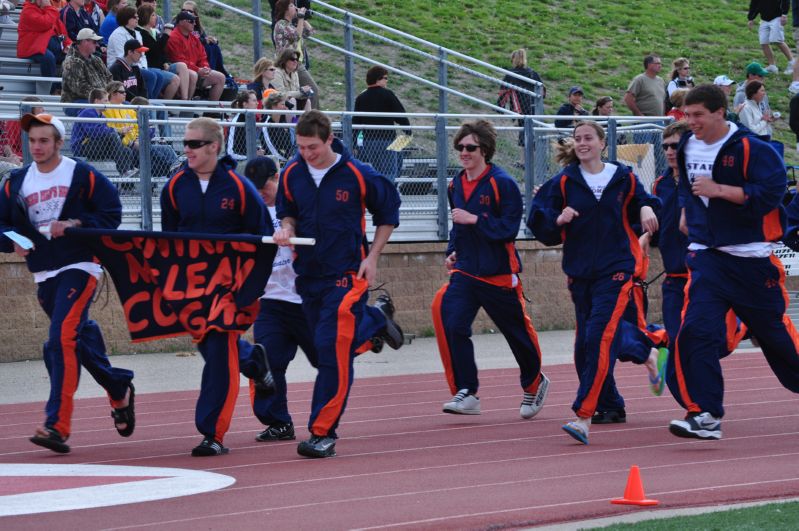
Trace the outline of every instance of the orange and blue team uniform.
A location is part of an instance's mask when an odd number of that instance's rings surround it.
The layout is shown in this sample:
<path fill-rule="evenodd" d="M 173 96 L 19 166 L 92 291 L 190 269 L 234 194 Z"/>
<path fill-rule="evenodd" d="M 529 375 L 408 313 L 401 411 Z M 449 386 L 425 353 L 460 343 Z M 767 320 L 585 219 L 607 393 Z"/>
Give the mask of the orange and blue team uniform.
<path fill-rule="evenodd" d="M 686 168 L 684 148 L 692 133 L 684 134 L 678 148 L 680 205 L 685 208 L 689 244 L 696 243 L 707 248 L 688 251 L 686 261 L 689 274 L 683 318 L 674 350 L 674 371 L 667 379 L 671 392 L 689 414 L 707 412 L 716 417 L 723 417 L 723 379 L 718 351 L 723 347 L 725 335 L 723 328 L 728 310 L 732 309 L 758 340 L 768 363 L 783 386 L 794 392 L 799 392 L 799 335 L 785 313 L 789 299 L 784 285 L 785 272 L 778 258 L 772 254 L 767 257 L 743 257 L 730 254 L 719 247 L 759 242 L 778 242 L 782 237 L 786 222 L 786 214 L 781 202 L 785 193 L 787 180 L 784 163 L 774 149 L 744 128 L 740 128 L 721 147 L 713 165 L 711 176 L 715 182 L 743 188 L 745 200 L 742 205 L 712 197 L 706 207 L 699 196 L 693 196 Z"/>
<path fill-rule="evenodd" d="M 470 182 L 463 170 L 450 184 L 448 191 L 450 207 L 463 209 L 477 216 L 477 222 L 471 225 L 453 224 L 446 255 L 456 252 L 456 259 L 449 280 L 435 295 L 432 306 L 432 313 L 438 346 L 449 388 L 453 395 L 463 388 L 476 395 L 479 386 L 477 369 L 471 337 L 471 326 L 480 308 L 484 309 L 505 337 L 520 368 L 520 384 L 524 391 L 533 394 L 537 393 L 541 378 L 541 353 L 536 332 L 526 311 L 522 285 L 518 276 L 523 268 L 514 243 L 519 230 L 523 214 L 521 194 L 515 180 L 497 165 L 490 164 L 478 178 Z"/>
<path fill-rule="evenodd" d="M 267 230 L 264 203 L 253 184 L 235 172 L 236 162 L 227 156 L 220 159 L 209 181 L 207 190 L 204 194 L 197 176 L 185 162 L 165 185 L 161 195 L 162 227 L 163 231 L 222 234 L 265 234 Z M 200 433 L 215 440 L 221 444 L 230 424 L 238 393 L 240 357 L 244 375 L 255 379 L 267 368 L 259 367 L 252 354 L 253 346 L 240 338 L 240 332 L 210 329 L 199 339 L 198 348 L 205 362 L 195 416 L 196 427 Z"/>
<path fill-rule="evenodd" d="M 112 407 L 120 408 L 134 375 L 132 371 L 111 366 L 99 325 L 87 316 L 98 279 L 82 269 L 65 269 L 61 273 L 38 284 L 37 294 L 40 305 L 50 319 L 49 337 L 43 348 L 43 357 L 50 379 L 50 395 L 45 407 L 45 427 L 56 430 L 64 439 L 70 436 L 74 394 L 78 385 L 82 365 L 107 392 Z M 15 231 L 31 239 L 35 246 L 25 258 L 30 272 L 55 271 L 75 263 L 95 261 L 92 251 L 81 243 L 66 237 L 47 239 L 32 224 L 28 215 L 28 208 L 20 198 L 20 191 L 29 166 L 12 171 L 0 194 L 0 232 Z M 108 179 L 90 165 L 77 161 L 59 219 L 79 219 L 84 228 L 116 229 L 121 221 L 121 204 L 115 187 Z M 0 252 L 14 252 L 13 242 L 4 236 L 0 241 Z"/>
<path fill-rule="evenodd" d="M 636 339 L 646 345 L 646 338 L 638 327 L 623 318 L 629 303 L 634 276 L 641 269 L 642 253 L 634 227 L 641 207 L 650 205 L 657 214 L 661 202 L 646 191 L 631 169 L 620 164 L 598 200 L 582 176 L 578 163 L 566 167 L 547 182 L 533 199 L 527 224 L 537 239 L 546 245 L 563 245 L 562 267 L 568 278 L 568 285 L 576 313 L 575 364 L 580 383 L 572 408 L 580 418 L 591 417 L 595 411 L 622 410 L 624 403 L 611 380 L 616 359 L 643 364 L 649 355 L 648 348 L 631 349 L 627 346 Z M 572 222 L 559 227 L 555 221 L 567 205 L 580 213 Z"/>
<path fill-rule="evenodd" d="M 661 200 L 663 206 L 659 214 L 659 230 L 653 237 L 651 243 L 653 247 L 659 247 L 665 272 L 665 278 L 662 284 L 662 307 L 663 321 L 668 337 L 670 347 L 673 351 L 679 329 L 684 302 L 685 287 L 688 280 L 686 261 L 688 242 L 687 236 L 679 230 L 681 208 L 679 202 L 678 182 L 674 177 L 673 171 L 670 167 L 666 173 L 653 183 L 652 193 Z M 727 341 L 720 354 L 724 358 L 733 351 L 746 333 L 746 328 L 737 318 L 731 310 L 725 318 L 727 333 Z M 669 362 L 669 370 L 673 370 L 673 363 Z"/>
<path fill-rule="evenodd" d="M 315 238 L 315 246 L 297 246 L 294 268 L 298 276 L 296 284 L 318 356 L 318 373 L 315 383 L 308 427 L 313 436 L 337 438 L 336 428 L 344 411 L 353 378 L 353 357 L 386 327 L 386 318 L 378 309 L 367 305 L 368 281 L 356 278 L 361 263 L 368 253 L 365 212 L 370 211 L 374 226 L 388 225 L 399 226 L 400 197 L 394 185 L 370 166 L 354 159 L 338 139 L 334 139 L 332 149 L 341 156 L 339 161 L 328 170 L 317 187 L 304 160 L 299 154 L 287 163 L 281 174 L 276 201 L 277 218 L 289 217 L 296 220 L 295 236 Z"/>

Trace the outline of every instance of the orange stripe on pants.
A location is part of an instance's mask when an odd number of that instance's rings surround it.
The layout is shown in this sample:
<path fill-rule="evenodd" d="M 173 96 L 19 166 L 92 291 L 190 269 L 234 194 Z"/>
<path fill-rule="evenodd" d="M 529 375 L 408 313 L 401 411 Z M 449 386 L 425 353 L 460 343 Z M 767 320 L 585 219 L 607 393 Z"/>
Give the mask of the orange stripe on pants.
<path fill-rule="evenodd" d="M 441 309 L 443 298 L 450 283 L 445 283 L 436 293 L 434 297 L 431 309 L 435 334 L 440 356 L 445 373 L 446 380 L 452 395 L 458 392 L 455 382 L 451 354 L 444 327 Z"/>
<path fill-rule="evenodd" d="M 239 333 L 235 332 L 226 332 L 227 338 L 228 376 L 228 388 L 226 397 L 221 411 L 217 419 L 214 436 L 215 440 L 221 443 L 230 425 L 239 389 L 239 381 L 238 345 Z"/>
<path fill-rule="evenodd" d="M 78 386 L 79 376 L 79 364 L 77 352 L 77 343 L 78 327 L 81 321 L 81 317 L 90 301 L 98 280 L 91 275 L 84 290 L 69 311 L 61 325 L 60 345 L 64 369 L 61 387 L 60 404 L 58 412 L 58 422 L 52 427 L 64 437 L 68 437 L 71 432 L 71 418 L 74 407 L 73 398 Z"/>

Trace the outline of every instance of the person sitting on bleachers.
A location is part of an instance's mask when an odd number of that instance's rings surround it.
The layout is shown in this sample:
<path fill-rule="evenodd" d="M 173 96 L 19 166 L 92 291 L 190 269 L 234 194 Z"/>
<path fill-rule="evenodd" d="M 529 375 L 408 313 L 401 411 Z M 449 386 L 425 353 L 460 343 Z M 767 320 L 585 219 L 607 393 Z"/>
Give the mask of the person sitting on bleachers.
<path fill-rule="evenodd" d="M 125 101 L 130 101 L 137 96 L 146 97 L 147 93 L 147 89 L 139 67 L 138 63 L 147 48 L 142 46 L 136 39 L 130 39 L 124 45 L 124 57 L 118 58 L 114 64 L 109 69 L 112 75 L 113 79 L 122 83 L 126 91 Z"/>
<path fill-rule="evenodd" d="M 265 90 L 269 88 L 275 88 L 272 84 L 277 69 L 272 60 L 264 57 L 262 57 L 253 65 L 253 81 L 247 85 L 247 89 L 252 90 L 258 95 L 260 99 Z"/>
<path fill-rule="evenodd" d="M 78 121 L 73 124 L 70 143 L 74 156 L 83 157 L 89 160 L 113 160 L 120 175 L 127 177 L 131 176 L 135 171 L 135 166 L 138 161 L 132 148 L 124 146 L 119 135 L 116 130 L 101 122 L 92 122 Z M 89 94 L 90 104 L 108 104 L 108 93 L 103 89 L 92 89 Z M 78 118 L 95 119 L 102 117 L 97 108 L 85 108 L 78 114 Z"/>
<path fill-rule="evenodd" d="M 273 32 L 273 39 L 276 51 L 276 57 L 280 57 L 285 50 L 292 50 L 298 53 L 297 73 L 300 85 L 310 87 L 309 91 L 312 108 L 319 109 L 319 89 L 308 69 L 310 65 L 303 39 L 313 33 L 313 29 L 310 24 L 305 18 L 307 13 L 305 8 L 297 8 L 293 0 L 280 0 L 276 3 L 275 10 L 276 21 Z"/>
<path fill-rule="evenodd" d="M 124 55 L 124 45 L 129 39 L 134 39 L 141 43 L 143 42 L 142 36 L 136 29 L 138 22 L 137 10 L 129 5 L 118 10 L 117 19 L 119 26 L 112 34 L 108 41 L 107 62 L 108 66 L 112 65 L 117 58 Z M 147 88 L 148 97 L 154 98 L 173 99 L 178 90 L 180 81 L 174 73 L 158 68 L 149 68 L 146 56 L 142 56 L 138 63 Z"/>
<path fill-rule="evenodd" d="M 70 0 L 68 4 L 60 10 L 60 20 L 64 23 L 67 33 L 72 40 L 76 40 L 78 32 L 84 28 L 92 29 L 95 33 L 99 33 L 99 26 L 92 17 L 91 14 L 84 9 L 86 0 Z"/>
<path fill-rule="evenodd" d="M 194 91 L 197 81 L 197 74 L 189 69 L 183 62 L 170 63 L 166 54 L 166 46 L 173 27 L 165 28 L 165 33 L 157 29 L 157 17 L 152 3 L 143 2 L 137 11 L 139 25 L 136 29 L 142 37 L 142 44 L 148 49 L 146 55 L 148 67 L 166 70 L 178 76 L 179 84 L 177 99 L 186 100 L 190 99 Z"/>
<path fill-rule="evenodd" d="M 299 53 L 295 50 L 287 49 L 283 50 L 278 57 L 276 64 L 278 69 L 272 83 L 275 89 L 285 94 L 286 98 L 291 100 L 292 105 L 298 110 L 306 111 L 311 110 L 311 102 L 310 97 L 312 90 L 310 85 L 300 86 L 297 70 L 299 62 Z"/>
<path fill-rule="evenodd" d="M 161 16 L 157 14 L 157 0 L 136 0 L 136 4 L 137 10 L 144 6 L 149 6 L 156 14 L 156 18 L 154 28 L 160 33 L 164 31 L 165 27 L 165 21 Z M 148 21 L 144 20 L 140 20 L 140 24 L 143 26 Z"/>
<path fill-rule="evenodd" d="M 151 174 L 155 177 L 166 177 L 170 174 L 170 169 L 178 159 L 178 157 L 173 148 L 165 144 L 155 142 L 156 128 L 152 126 L 149 128 L 150 148 Z M 146 98 L 139 96 L 130 101 L 131 105 L 141 106 L 150 105 L 150 103 Z M 136 142 L 134 149 L 138 150 L 140 143 Z M 137 113 L 134 111 L 132 116 L 136 117 Z"/>
<path fill-rule="evenodd" d="M 61 97 L 61 103 L 87 103 L 91 89 L 103 88 L 112 80 L 112 76 L 102 60 L 94 54 L 98 43 L 102 38 L 90 29 L 84 28 L 78 32 L 77 39 L 75 43 L 70 49 L 64 62 L 62 79 L 63 87 Z M 81 109 L 65 107 L 64 112 L 69 116 L 77 116 Z"/>
<path fill-rule="evenodd" d="M 240 163 L 247 161 L 246 135 L 245 123 L 246 119 L 246 113 L 239 113 L 231 120 L 238 125 L 229 127 L 227 140 L 226 144 L 227 152 L 233 159 Z M 258 105 L 258 98 L 255 92 L 251 90 L 245 90 L 240 92 L 231 104 L 232 109 L 257 109 Z M 262 157 L 265 153 L 259 140 L 257 143 L 257 155 Z M 241 164 L 242 174 L 244 164 Z"/>
<path fill-rule="evenodd" d="M 118 10 L 127 5 L 127 0 L 108 0 L 106 7 L 106 16 L 101 24 L 99 33 L 107 43 L 114 30 L 116 30 L 119 25 L 116 18 Z"/>
<path fill-rule="evenodd" d="M 217 38 L 207 34 L 201 23 L 197 3 L 191 0 L 187 0 L 182 4 L 181 11 L 191 13 L 195 18 L 194 32 L 203 45 L 207 56 L 210 68 L 222 73 L 227 78 L 233 78 L 225 68 L 223 55 Z"/>
<path fill-rule="evenodd" d="M 65 51 L 72 43 L 65 27 L 60 18 L 59 10 L 51 4 L 50 0 L 28 0 L 23 6 L 18 25 L 17 57 L 30 59 L 40 65 L 41 77 L 57 77 L 57 65 L 63 63 L 65 56 Z"/>
<path fill-rule="evenodd" d="M 100 34 L 99 30 L 105 18 L 105 14 L 103 9 L 100 4 L 96 1 L 90 0 L 85 0 L 84 9 L 89 15 L 97 26 L 96 33 Z"/>
<path fill-rule="evenodd" d="M 219 101 L 225 86 L 225 77 L 223 73 L 212 69 L 209 64 L 205 49 L 200 40 L 193 32 L 196 18 L 189 12 L 183 11 L 176 16 L 176 26 L 170 35 L 167 45 L 167 55 L 172 62 L 184 62 L 189 69 L 197 73 L 198 77 L 198 88 L 203 87 L 209 89 L 208 100 Z"/>
<path fill-rule="evenodd" d="M 294 149 L 294 143 L 292 135 L 293 130 L 281 125 L 288 123 L 287 114 L 267 113 L 265 122 L 268 126 L 261 129 L 263 135 L 264 143 L 268 151 L 270 156 L 281 162 L 288 160 L 293 155 Z M 273 89 L 264 100 L 264 107 L 267 110 L 284 111 L 290 110 L 287 106 L 285 94 Z M 270 126 L 267 124 L 279 124 L 276 126 Z"/>

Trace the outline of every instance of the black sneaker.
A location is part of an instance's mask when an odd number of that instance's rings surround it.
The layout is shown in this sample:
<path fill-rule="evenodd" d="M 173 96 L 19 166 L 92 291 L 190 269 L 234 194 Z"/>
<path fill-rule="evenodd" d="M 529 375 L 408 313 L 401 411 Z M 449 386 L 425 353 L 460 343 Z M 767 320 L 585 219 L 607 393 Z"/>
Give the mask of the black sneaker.
<path fill-rule="evenodd" d="M 265 348 L 260 344 L 253 344 L 253 355 L 260 356 L 266 369 L 265 373 L 261 377 L 254 379 L 254 383 L 257 397 L 262 398 L 270 395 L 275 392 L 275 386 Z"/>
<path fill-rule="evenodd" d="M 372 345 L 371 352 L 378 353 L 380 353 L 383 349 L 385 343 L 383 339 L 380 337 L 374 336 L 376 337 L 371 338 Z"/>
<path fill-rule="evenodd" d="M 300 442 L 297 449 L 298 454 L 306 457 L 315 458 L 321 458 L 332 457 L 336 455 L 335 448 L 335 439 L 327 436 L 316 436 L 314 435 L 307 441 Z"/>
<path fill-rule="evenodd" d="M 254 438 L 256 439 L 254 440 L 262 442 L 285 440 L 295 440 L 295 435 L 293 423 L 277 423 L 269 426 Z"/>
<path fill-rule="evenodd" d="M 58 431 L 53 428 L 46 427 L 42 430 L 38 430 L 34 436 L 29 438 L 31 442 L 37 445 L 51 450 L 57 453 L 65 454 L 70 452 L 70 448 L 66 443 L 67 438 L 62 436 Z"/>
<path fill-rule="evenodd" d="M 720 418 L 716 418 L 706 411 L 701 413 L 687 416 L 684 420 L 671 420 L 669 427 L 669 431 L 674 435 L 685 438 L 693 438 L 709 440 L 719 440 L 722 436 Z"/>
<path fill-rule="evenodd" d="M 195 457 L 201 457 L 222 455 L 228 453 L 229 449 L 225 447 L 219 442 L 210 437 L 205 437 L 201 443 L 192 450 L 191 455 Z"/>
<path fill-rule="evenodd" d="M 592 424 L 603 424 L 626 423 L 626 413 L 624 409 L 619 410 L 597 411 L 593 414 L 591 421 Z"/>
<path fill-rule="evenodd" d="M 402 330 L 398 324 L 393 319 L 395 311 L 392 299 L 388 293 L 385 292 L 377 297 L 374 306 L 386 317 L 386 325 L 384 329 L 380 331 L 379 337 L 384 340 L 387 345 L 396 350 L 400 348 L 404 343 L 404 335 Z"/>

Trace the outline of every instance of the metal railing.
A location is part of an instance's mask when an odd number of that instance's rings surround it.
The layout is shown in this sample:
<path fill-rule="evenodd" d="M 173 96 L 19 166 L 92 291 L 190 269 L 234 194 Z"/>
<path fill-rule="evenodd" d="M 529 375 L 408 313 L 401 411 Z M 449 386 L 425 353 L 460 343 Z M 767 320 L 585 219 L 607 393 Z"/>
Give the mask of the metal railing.
<path fill-rule="evenodd" d="M 342 55 L 345 61 L 344 88 L 346 110 L 353 110 L 356 91 L 356 84 L 354 76 L 354 59 L 372 65 L 379 65 L 392 72 L 437 90 L 439 95 L 438 111 L 445 114 L 448 110 L 448 96 L 453 95 L 482 107 L 505 114 L 515 115 L 515 113 L 469 93 L 474 88 L 470 84 L 466 90 L 458 90 L 452 87 L 449 69 L 465 74 L 470 81 L 482 80 L 495 87 L 512 87 L 520 93 L 532 98 L 536 114 L 543 114 L 543 84 L 515 73 L 448 48 L 443 47 L 320 1 L 314 1 L 314 17 L 341 27 L 344 46 L 339 46 L 310 35 L 305 40 Z M 401 68 L 356 52 L 356 34 L 379 42 L 396 50 L 402 50 L 437 65 L 437 80 L 430 80 Z M 254 61 L 262 56 L 262 41 L 260 25 L 265 25 L 271 29 L 271 21 L 260 16 L 261 0 L 253 0 L 251 13 L 217 0 L 207 0 L 213 5 L 251 20 L 254 28 L 253 37 Z M 495 74 L 520 80 L 535 87 L 532 92 L 460 63 L 455 63 L 454 58 Z M 432 51 L 424 51 L 397 40 L 356 25 L 360 23 L 394 36 L 417 44 Z M 327 10 L 339 17 L 328 15 L 322 10 Z"/>
<path fill-rule="evenodd" d="M 497 149 L 493 161 L 517 180 L 528 208 L 535 188 L 561 169 L 554 161 L 554 151 L 558 140 L 570 134 L 570 130 L 556 128 L 549 123 L 557 116 L 533 116 L 519 117 L 496 115 L 416 113 L 401 115 L 410 119 L 411 127 L 353 125 L 354 116 L 398 116 L 378 113 L 327 112 L 334 124 L 334 132 L 355 156 L 377 168 L 395 183 L 402 198 L 401 223 L 392 239 L 396 241 L 446 240 L 450 226 L 446 189 L 448 184 L 460 171 L 457 155 L 452 148 L 452 137 L 463 122 L 484 119 L 491 121 L 497 130 Z M 160 224 L 159 192 L 182 156 L 182 140 L 185 126 L 196 114 L 221 111 L 218 107 L 100 105 L 84 106 L 98 109 L 121 108 L 133 111 L 134 117 L 122 120 L 63 117 L 67 130 L 64 155 L 84 158 L 117 184 L 123 202 L 123 223 L 126 228 L 157 229 Z M 283 162 L 294 154 L 292 118 L 298 115 L 293 111 L 274 111 L 275 115 L 287 115 L 287 124 L 263 123 L 257 119 L 265 110 L 224 109 L 228 116 L 221 123 L 226 132 L 226 151 L 240 161 L 240 171 L 246 161 L 262 153 Z M 630 165 L 649 190 L 655 177 L 665 170 L 660 147 L 662 123 L 635 117 L 593 117 L 608 128 L 608 158 Z M 80 133 L 80 124 L 89 124 L 103 122 L 110 126 L 136 124 L 140 141 L 135 148 L 127 144 L 124 135 L 117 139 L 107 135 L 87 149 L 72 136 Z M 0 112 L 9 120 L 28 110 L 21 102 L 0 102 Z M 408 129 L 413 133 L 409 145 L 397 151 L 387 149 L 395 133 L 404 135 Z M 52 112 L 75 105 L 45 102 L 46 110 Z M 21 140 L 24 163 L 30 162 L 24 133 Z M 159 119 L 156 114 L 169 112 L 167 119 Z M 378 131 L 388 131 L 388 139 L 382 137 Z M 132 169 L 128 163 L 130 156 L 135 158 Z"/>

